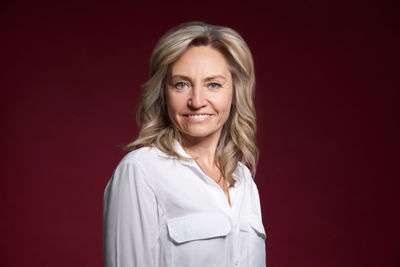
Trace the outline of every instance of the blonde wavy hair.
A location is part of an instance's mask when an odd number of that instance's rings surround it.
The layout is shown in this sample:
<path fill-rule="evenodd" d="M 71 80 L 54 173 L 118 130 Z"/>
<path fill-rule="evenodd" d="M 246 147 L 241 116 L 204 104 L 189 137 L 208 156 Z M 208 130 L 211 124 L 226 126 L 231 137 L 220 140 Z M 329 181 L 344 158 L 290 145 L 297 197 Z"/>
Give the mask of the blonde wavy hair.
<path fill-rule="evenodd" d="M 141 101 L 136 114 L 136 119 L 140 129 L 138 138 L 126 146 L 129 151 L 142 146 L 155 146 L 166 154 L 182 159 L 175 149 L 175 139 L 182 144 L 180 133 L 169 120 L 164 97 L 166 84 L 171 66 L 187 49 L 193 46 L 209 46 L 219 51 L 226 58 L 231 72 L 234 90 L 234 98 L 229 117 L 223 127 L 216 151 L 216 162 L 229 185 L 233 186 L 235 182 L 232 175 L 239 161 L 248 166 L 254 178 L 258 156 L 258 150 L 255 144 L 256 116 L 253 100 L 255 82 L 254 65 L 251 53 L 243 38 L 235 31 L 226 27 L 210 25 L 202 22 L 189 22 L 177 26 L 168 31 L 158 42 L 153 51 L 150 62 L 150 79 L 142 85 Z"/>

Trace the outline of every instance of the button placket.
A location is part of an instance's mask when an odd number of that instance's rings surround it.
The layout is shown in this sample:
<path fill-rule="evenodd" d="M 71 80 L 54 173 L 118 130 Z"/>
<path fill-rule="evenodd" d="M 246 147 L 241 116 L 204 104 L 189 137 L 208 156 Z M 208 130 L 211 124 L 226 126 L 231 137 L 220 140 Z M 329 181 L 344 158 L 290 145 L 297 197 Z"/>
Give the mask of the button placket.
<path fill-rule="evenodd" d="M 232 221 L 234 232 L 233 230 L 233 235 L 232 239 L 233 243 L 233 265 L 235 266 L 239 266 L 240 260 L 239 256 L 240 258 L 239 241 L 240 243 L 239 237 L 240 229 L 240 225 L 238 220 L 234 220 Z"/>

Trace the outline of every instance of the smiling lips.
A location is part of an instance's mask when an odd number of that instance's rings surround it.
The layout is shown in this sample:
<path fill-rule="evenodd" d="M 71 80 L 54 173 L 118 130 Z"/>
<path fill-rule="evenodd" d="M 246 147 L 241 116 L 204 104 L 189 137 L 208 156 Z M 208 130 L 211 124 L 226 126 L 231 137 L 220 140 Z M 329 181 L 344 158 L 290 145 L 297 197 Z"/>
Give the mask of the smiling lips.
<path fill-rule="evenodd" d="M 184 117 L 188 120 L 194 122 L 201 122 L 209 119 L 213 116 L 210 114 L 184 114 Z"/>

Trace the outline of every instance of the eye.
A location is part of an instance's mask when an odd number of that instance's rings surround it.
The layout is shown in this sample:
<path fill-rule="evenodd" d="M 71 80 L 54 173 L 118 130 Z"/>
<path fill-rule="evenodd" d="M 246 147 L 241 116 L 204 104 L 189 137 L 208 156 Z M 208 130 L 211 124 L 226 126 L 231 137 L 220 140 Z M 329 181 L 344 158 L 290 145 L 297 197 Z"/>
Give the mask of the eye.
<path fill-rule="evenodd" d="M 185 89 L 188 85 L 184 82 L 177 82 L 174 86 L 176 87 L 174 88 L 181 89 Z"/>
<path fill-rule="evenodd" d="M 210 89 L 217 89 L 221 87 L 222 86 L 218 83 L 212 82 L 214 83 L 211 83 L 208 85 Z"/>

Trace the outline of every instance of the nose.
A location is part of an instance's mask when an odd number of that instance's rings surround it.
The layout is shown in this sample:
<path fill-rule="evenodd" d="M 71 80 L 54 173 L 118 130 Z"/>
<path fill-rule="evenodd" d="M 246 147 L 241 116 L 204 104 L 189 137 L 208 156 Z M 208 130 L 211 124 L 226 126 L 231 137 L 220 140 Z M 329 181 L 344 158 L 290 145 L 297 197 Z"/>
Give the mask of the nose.
<path fill-rule="evenodd" d="M 205 99 L 204 93 L 201 87 L 197 86 L 195 87 L 193 87 L 191 91 L 191 94 L 188 100 L 188 106 L 193 109 L 199 109 L 203 107 L 207 104 L 206 97 Z"/>

